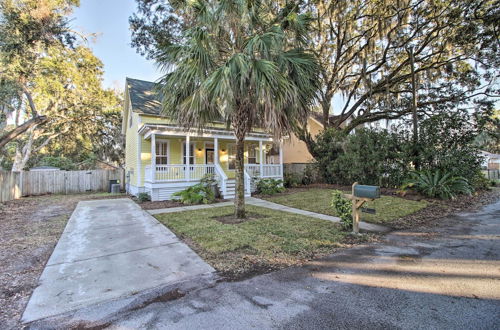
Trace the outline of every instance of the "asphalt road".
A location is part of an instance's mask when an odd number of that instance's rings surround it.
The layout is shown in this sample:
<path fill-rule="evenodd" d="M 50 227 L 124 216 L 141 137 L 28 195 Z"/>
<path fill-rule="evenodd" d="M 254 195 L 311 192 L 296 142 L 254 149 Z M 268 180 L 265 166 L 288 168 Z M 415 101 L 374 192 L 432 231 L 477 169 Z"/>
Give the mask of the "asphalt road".
<path fill-rule="evenodd" d="M 193 292 L 179 299 L 168 302 L 157 302 L 125 314 L 110 324 L 110 328 L 199 329 L 366 329 L 500 329 L 500 201 L 477 212 L 444 219 L 440 227 L 427 230 L 395 232 L 388 235 L 382 243 L 345 251 L 303 267 L 292 268 L 239 282 L 221 282 L 210 288 Z"/>

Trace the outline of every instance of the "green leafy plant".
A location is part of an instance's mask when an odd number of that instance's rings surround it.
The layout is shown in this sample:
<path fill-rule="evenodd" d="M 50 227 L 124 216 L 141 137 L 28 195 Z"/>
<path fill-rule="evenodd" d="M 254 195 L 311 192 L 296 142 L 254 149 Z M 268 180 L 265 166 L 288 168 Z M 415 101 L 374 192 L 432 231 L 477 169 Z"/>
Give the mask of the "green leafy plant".
<path fill-rule="evenodd" d="M 205 186 L 208 186 L 217 184 L 217 182 L 214 174 L 207 173 L 209 174 L 206 174 L 201 178 L 200 183 L 201 184 Z"/>
<path fill-rule="evenodd" d="M 332 194 L 332 200 L 331 205 L 334 210 L 336 215 L 340 217 L 342 226 L 344 230 L 351 230 L 353 222 L 352 213 L 352 202 L 346 198 L 344 196 L 342 192 L 338 190 L 334 190 Z"/>
<path fill-rule="evenodd" d="M 309 185 L 315 182 L 318 182 L 318 171 L 317 164 L 313 163 L 309 164 L 307 164 L 304 170 L 302 180 L 302 184 L 305 185 Z"/>
<path fill-rule="evenodd" d="M 405 190 L 412 188 L 425 195 L 432 198 L 451 199 L 455 199 L 458 194 L 471 194 L 473 190 L 470 184 L 465 178 L 457 176 L 452 176 L 449 172 L 444 174 L 439 170 L 434 171 L 416 171 L 410 173 L 410 177 L 400 189 Z"/>
<path fill-rule="evenodd" d="M 273 179 L 269 178 L 271 179 L 262 179 L 257 182 L 257 192 L 261 194 L 268 195 L 274 195 L 274 194 L 283 192 L 285 189 L 283 185 L 283 181 L 278 179 Z"/>
<path fill-rule="evenodd" d="M 299 174 L 295 173 L 285 173 L 284 178 L 284 185 L 285 187 L 290 188 L 296 187 L 302 184 L 302 179 Z"/>
<path fill-rule="evenodd" d="M 332 128 L 326 129 L 317 135 L 313 151 L 319 173 L 327 183 L 333 183 L 349 185 L 356 181 L 386 187 L 401 187 L 417 164 L 417 170 L 440 171 L 444 173 L 450 173 L 451 177 L 464 177 L 475 190 L 484 189 L 487 183 L 478 175 L 481 168 L 482 158 L 475 143 L 475 139 L 481 128 L 467 112 L 436 114 L 424 119 L 419 122 L 419 131 L 418 156 L 414 155 L 412 131 L 400 126 L 394 126 L 389 130 L 364 128 L 356 129 L 352 135 Z"/>
<path fill-rule="evenodd" d="M 149 193 L 145 192 L 144 192 L 137 194 L 137 199 L 138 199 L 140 203 L 147 202 L 145 201 L 150 201 L 151 199 Z"/>
<path fill-rule="evenodd" d="M 172 195 L 174 197 L 179 197 L 180 201 L 185 204 L 207 204 L 215 202 L 215 195 L 213 191 L 209 185 L 201 183 L 197 184 L 189 187 L 181 191 L 177 192 Z"/>
<path fill-rule="evenodd" d="M 474 176 L 470 179 L 468 180 L 470 185 L 475 189 L 473 190 L 486 190 L 490 188 L 490 186 L 494 186 L 488 178 L 479 170 L 478 170 Z"/>

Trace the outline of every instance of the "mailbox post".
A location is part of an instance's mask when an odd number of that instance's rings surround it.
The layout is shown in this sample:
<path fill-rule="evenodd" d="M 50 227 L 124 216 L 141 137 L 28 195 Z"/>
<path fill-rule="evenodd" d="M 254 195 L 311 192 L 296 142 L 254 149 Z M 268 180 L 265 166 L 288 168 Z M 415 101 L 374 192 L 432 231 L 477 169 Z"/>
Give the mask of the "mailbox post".
<path fill-rule="evenodd" d="M 359 231 L 360 209 L 365 202 L 373 200 L 380 197 L 380 188 L 377 186 L 359 185 L 356 181 L 352 186 L 352 195 L 345 195 L 346 198 L 351 199 L 352 203 L 353 232 L 357 234 Z"/>

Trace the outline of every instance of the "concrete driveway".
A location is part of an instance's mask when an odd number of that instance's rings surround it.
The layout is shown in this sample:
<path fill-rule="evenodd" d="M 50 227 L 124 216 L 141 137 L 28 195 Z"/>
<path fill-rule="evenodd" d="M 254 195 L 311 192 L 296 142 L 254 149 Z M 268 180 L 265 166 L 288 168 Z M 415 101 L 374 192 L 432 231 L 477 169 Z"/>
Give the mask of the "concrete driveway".
<path fill-rule="evenodd" d="M 61 314 L 66 312 L 104 302 L 132 296 L 144 290 L 173 286 L 177 284 L 201 277 L 210 277 L 214 270 L 164 226 L 129 199 L 108 199 L 102 200 L 80 202 L 71 217 L 39 280 L 39 285 L 32 294 L 23 316 L 23 322 L 29 322 Z"/>
<path fill-rule="evenodd" d="M 395 232 L 387 236 L 383 243 L 348 250 L 325 259 L 313 262 L 304 267 L 292 268 L 239 282 L 221 283 L 214 287 L 194 292 L 174 301 L 153 303 L 143 308 L 117 316 L 113 322 L 107 323 L 110 329 L 272 329 L 500 329 L 500 201 L 475 214 L 466 214 L 442 220 L 440 227 L 428 230 Z"/>

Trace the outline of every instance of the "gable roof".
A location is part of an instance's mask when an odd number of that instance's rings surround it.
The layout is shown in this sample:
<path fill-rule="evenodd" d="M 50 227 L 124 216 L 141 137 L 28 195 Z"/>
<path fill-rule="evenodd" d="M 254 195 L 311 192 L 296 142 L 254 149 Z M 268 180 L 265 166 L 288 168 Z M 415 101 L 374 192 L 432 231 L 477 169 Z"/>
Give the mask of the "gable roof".
<path fill-rule="evenodd" d="M 126 77 L 126 86 L 128 90 L 130 101 L 132 111 L 154 115 L 161 115 L 161 99 L 156 89 L 159 85 L 158 83 Z M 322 126 L 322 115 L 315 112 L 310 115 Z M 338 116 L 331 115 L 329 120 L 332 120 Z M 217 121 L 223 122 L 223 120 L 221 119 Z"/>
<path fill-rule="evenodd" d="M 130 99 L 131 107 L 133 111 L 145 113 L 145 114 L 160 115 L 161 105 L 161 101 L 160 97 L 156 91 L 157 83 L 136 79 L 126 77 L 126 84 L 129 94 Z"/>

